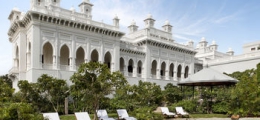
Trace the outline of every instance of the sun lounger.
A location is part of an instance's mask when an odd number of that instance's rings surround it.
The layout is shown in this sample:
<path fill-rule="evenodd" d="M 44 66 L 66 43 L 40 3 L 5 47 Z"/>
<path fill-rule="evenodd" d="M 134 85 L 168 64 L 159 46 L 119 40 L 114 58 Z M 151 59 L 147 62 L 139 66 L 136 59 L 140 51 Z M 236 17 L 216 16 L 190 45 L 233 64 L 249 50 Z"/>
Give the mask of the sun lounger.
<path fill-rule="evenodd" d="M 160 107 L 161 109 L 162 114 L 167 117 L 175 117 L 176 114 L 172 112 L 169 111 L 168 107 Z"/>
<path fill-rule="evenodd" d="M 118 116 L 120 120 L 137 120 L 137 119 L 133 117 L 129 117 L 128 113 L 127 113 L 126 109 L 118 109 L 117 112 Z"/>
<path fill-rule="evenodd" d="M 58 113 L 43 113 L 43 115 L 44 119 L 53 120 L 60 120 Z"/>
<path fill-rule="evenodd" d="M 97 115 L 99 120 L 116 120 L 112 118 L 109 118 L 106 110 L 97 110 Z"/>
<path fill-rule="evenodd" d="M 77 119 L 78 120 L 91 120 L 89 115 L 88 112 L 76 112 L 75 115 Z"/>
<path fill-rule="evenodd" d="M 179 115 L 184 116 L 188 116 L 189 118 L 189 113 L 185 112 L 182 107 L 176 107 L 176 113 Z"/>

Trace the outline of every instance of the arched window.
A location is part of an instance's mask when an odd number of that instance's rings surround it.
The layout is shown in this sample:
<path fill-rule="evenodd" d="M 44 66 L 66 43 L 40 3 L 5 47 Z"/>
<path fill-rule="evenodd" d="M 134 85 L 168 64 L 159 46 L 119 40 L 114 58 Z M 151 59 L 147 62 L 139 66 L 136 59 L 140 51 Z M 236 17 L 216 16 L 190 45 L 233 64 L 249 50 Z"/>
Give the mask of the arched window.
<path fill-rule="evenodd" d="M 128 65 L 128 71 L 129 73 L 133 73 L 133 67 L 134 63 L 132 59 L 130 59 Z"/>
<path fill-rule="evenodd" d="M 181 74 L 182 66 L 180 65 L 178 66 L 177 77 L 180 78 L 181 78 Z"/>
<path fill-rule="evenodd" d="M 76 66 L 80 66 L 80 64 L 84 63 L 85 53 L 83 48 L 81 47 L 80 46 L 77 50 L 76 55 Z"/>
<path fill-rule="evenodd" d="M 153 60 L 152 65 L 151 71 L 152 77 L 155 77 L 156 76 L 157 62 L 156 60 Z"/>
<path fill-rule="evenodd" d="M 165 76 L 165 72 L 166 64 L 164 61 L 161 65 L 161 70 L 160 74 L 161 76 Z"/>
<path fill-rule="evenodd" d="M 172 62 L 169 69 L 169 75 L 170 77 L 174 77 L 174 64 Z"/>
<path fill-rule="evenodd" d="M 109 70 L 111 67 L 111 56 L 110 52 L 107 52 L 105 55 L 104 59 L 104 63 L 108 66 Z"/>
<path fill-rule="evenodd" d="M 69 54 L 69 49 L 67 45 L 63 45 L 60 50 L 60 64 L 63 65 L 70 65 Z"/>
<path fill-rule="evenodd" d="M 189 67 L 187 66 L 186 65 L 185 70 L 184 78 L 187 78 L 188 76 L 189 71 Z"/>
<path fill-rule="evenodd" d="M 52 45 L 48 42 L 44 44 L 43 48 L 42 63 L 45 64 L 53 64 L 53 49 Z"/>
<path fill-rule="evenodd" d="M 19 70 L 19 47 L 17 45 L 16 47 L 15 60 L 15 65 Z"/>
<path fill-rule="evenodd" d="M 98 51 L 96 49 L 92 51 L 91 56 L 91 61 L 96 62 L 98 62 L 99 54 L 98 56 Z"/>
<path fill-rule="evenodd" d="M 137 71 L 138 75 L 138 77 L 142 77 L 142 62 L 141 59 L 138 63 Z"/>
<path fill-rule="evenodd" d="M 124 60 L 121 56 L 120 61 L 120 69 L 121 73 L 125 73 L 124 72 L 125 63 Z"/>

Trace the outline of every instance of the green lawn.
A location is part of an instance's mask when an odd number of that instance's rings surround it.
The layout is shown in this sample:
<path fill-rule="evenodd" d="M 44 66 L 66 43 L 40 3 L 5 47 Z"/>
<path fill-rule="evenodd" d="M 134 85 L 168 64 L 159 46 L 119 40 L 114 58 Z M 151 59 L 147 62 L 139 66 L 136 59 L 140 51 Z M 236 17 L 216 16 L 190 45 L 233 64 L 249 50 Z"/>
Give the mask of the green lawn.
<path fill-rule="evenodd" d="M 191 114 L 191 117 L 194 118 L 210 118 L 214 117 L 221 118 L 227 118 L 228 116 L 229 115 L 221 114 Z M 75 116 L 73 114 L 71 115 L 61 115 L 60 118 L 62 120 L 76 120 Z M 110 117 L 117 118 L 117 114 L 115 113 L 111 114 L 109 114 Z M 93 114 L 90 114 L 90 117 L 93 118 Z"/>

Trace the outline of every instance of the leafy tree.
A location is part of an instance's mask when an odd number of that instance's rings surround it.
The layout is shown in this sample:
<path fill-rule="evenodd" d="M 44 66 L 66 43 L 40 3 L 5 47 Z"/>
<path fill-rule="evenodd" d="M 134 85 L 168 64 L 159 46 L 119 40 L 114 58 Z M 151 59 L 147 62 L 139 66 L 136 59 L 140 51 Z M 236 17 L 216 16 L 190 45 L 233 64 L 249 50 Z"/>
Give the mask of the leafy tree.
<path fill-rule="evenodd" d="M 47 99 L 51 104 L 53 108 L 56 112 L 61 112 L 59 111 L 64 110 L 60 108 L 62 108 L 63 107 L 65 98 L 69 95 L 69 91 L 68 93 L 69 87 L 67 85 L 66 81 L 61 79 L 57 79 L 52 77 L 45 74 L 43 74 L 39 79 L 38 77 L 37 85 L 39 90 L 41 94 L 40 95 Z"/>
<path fill-rule="evenodd" d="M 2 78 L 0 78 L 0 104 L 2 102 L 6 102 L 11 100 L 13 92 L 14 92 L 14 88 L 13 90 L 8 83 L 7 81 Z"/>
<path fill-rule="evenodd" d="M 169 83 L 164 87 L 165 91 L 164 89 L 163 93 L 166 100 L 169 104 L 174 103 L 176 103 L 182 100 L 182 92 L 179 87 L 172 85 L 174 84 Z"/>
<path fill-rule="evenodd" d="M 240 114 L 244 116 L 253 115 L 257 115 L 259 110 L 260 110 L 257 104 L 260 104 L 260 99 L 257 97 L 259 93 L 257 77 L 256 72 L 258 70 L 250 69 L 252 70 L 247 70 L 243 72 L 242 73 L 240 80 L 232 90 L 231 95 L 230 109 L 229 113 L 236 114 Z"/>
<path fill-rule="evenodd" d="M 18 82 L 18 86 L 20 90 L 20 91 L 14 94 L 13 98 L 15 102 L 20 102 L 31 103 L 37 111 L 46 112 L 53 108 L 50 108 L 51 104 L 48 102 L 47 98 L 44 98 L 44 96 L 42 96 L 38 86 L 38 83 L 30 83 L 26 80 L 22 80 Z"/>
<path fill-rule="evenodd" d="M 7 73 L 6 75 L 4 75 L 0 76 L 0 80 L 1 79 L 7 84 L 11 87 L 12 87 L 12 81 Z"/>
<path fill-rule="evenodd" d="M 161 104 L 161 103 L 163 99 L 162 93 L 161 89 L 159 85 L 156 85 L 156 83 L 147 82 L 143 82 L 140 80 L 138 85 L 134 85 L 133 87 L 133 91 L 132 94 L 133 98 L 137 101 L 138 104 L 136 105 L 141 106 L 148 106 L 157 105 Z"/>
<path fill-rule="evenodd" d="M 98 63 L 99 62 L 91 62 L 87 63 L 82 63 L 78 70 L 71 78 L 72 83 L 74 83 L 74 85 L 72 85 L 70 90 L 71 92 L 72 97 L 77 100 L 84 103 L 85 101 L 85 105 L 93 105 L 89 107 L 92 113 L 95 113 L 94 119 L 98 118 L 97 117 L 95 110 L 99 109 L 101 101 L 102 100 L 106 97 L 111 94 L 117 89 L 128 84 L 124 77 L 120 72 L 115 72 L 111 73 L 107 65 Z"/>
<path fill-rule="evenodd" d="M 31 105 L 32 104 L 24 103 L 3 103 L 5 104 L 1 104 L 0 111 L 0 119 L 3 120 L 43 120 L 43 116 L 40 114 L 34 111 L 34 110 Z"/>

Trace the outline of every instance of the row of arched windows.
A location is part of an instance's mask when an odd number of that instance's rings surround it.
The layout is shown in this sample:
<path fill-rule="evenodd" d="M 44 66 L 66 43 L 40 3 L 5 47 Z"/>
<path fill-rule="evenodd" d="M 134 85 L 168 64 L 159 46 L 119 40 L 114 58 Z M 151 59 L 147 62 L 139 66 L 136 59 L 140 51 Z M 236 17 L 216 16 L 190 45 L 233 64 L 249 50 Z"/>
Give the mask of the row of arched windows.
<path fill-rule="evenodd" d="M 44 64 L 53 64 L 53 49 L 52 45 L 48 42 L 46 43 L 45 43 L 43 47 L 42 62 Z M 70 65 L 71 63 L 69 48 L 67 45 L 63 45 L 60 50 L 60 65 Z M 81 47 L 79 47 L 76 51 L 76 55 L 75 62 L 76 66 L 80 66 L 79 65 L 85 62 L 85 53 L 83 48 Z M 110 67 L 110 66 L 112 58 L 110 52 L 107 52 L 104 57 L 104 63 L 108 65 L 109 69 Z M 91 53 L 91 61 L 97 62 L 99 59 L 99 55 L 97 50 L 93 50 Z"/>

